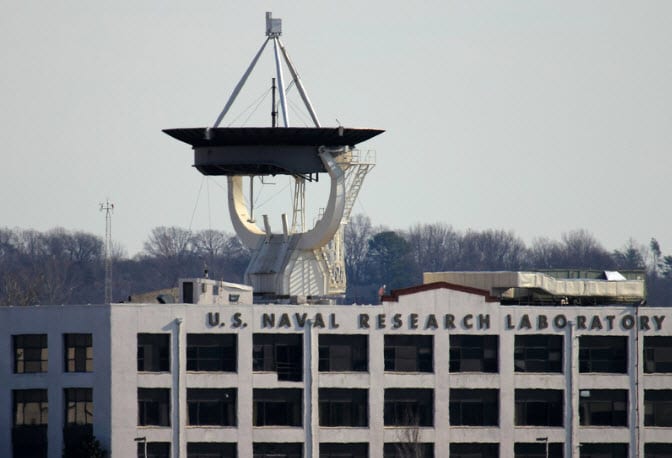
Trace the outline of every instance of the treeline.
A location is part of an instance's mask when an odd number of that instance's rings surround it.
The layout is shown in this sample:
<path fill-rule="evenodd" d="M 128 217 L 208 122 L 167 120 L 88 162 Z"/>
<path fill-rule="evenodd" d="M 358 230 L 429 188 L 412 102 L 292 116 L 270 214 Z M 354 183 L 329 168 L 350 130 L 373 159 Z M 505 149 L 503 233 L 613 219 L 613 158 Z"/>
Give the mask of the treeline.
<path fill-rule="evenodd" d="M 608 251 L 586 230 L 577 230 L 564 234 L 560 240 L 537 239 L 529 247 L 512 232 L 495 229 L 459 231 L 444 223 L 416 225 L 407 230 L 392 230 L 372 224 L 369 218 L 356 214 L 345 228 L 347 287 L 346 303 L 375 303 L 381 286 L 387 291 L 422 283 L 422 272 L 456 270 L 595 269 L 602 270 L 642 270 L 646 272 L 649 305 L 672 306 L 672 256 L 664 256 L 657 241 L 653 238 L 646 246 L 629 239 L 620 249 Z M 46 232 L 0 228 L 0 305 L 65 304 L 101 303 L 104 299 L 104 247 L 102 238 L 84 232 L 55 229 Z M 137 294 L 176 286 L 179 277 L 199 277 L 208 269 L 210 278 L 242 283 L 250 252 L 232 234 L 211 230 L 192 232 L 178 227 L 157 227 L 150 232 L 141 253 L 131 258 L 125 255 L 122 247 L 114 246 L 112 252 L 113 280 L 113 300 L 120 301 Z"/>

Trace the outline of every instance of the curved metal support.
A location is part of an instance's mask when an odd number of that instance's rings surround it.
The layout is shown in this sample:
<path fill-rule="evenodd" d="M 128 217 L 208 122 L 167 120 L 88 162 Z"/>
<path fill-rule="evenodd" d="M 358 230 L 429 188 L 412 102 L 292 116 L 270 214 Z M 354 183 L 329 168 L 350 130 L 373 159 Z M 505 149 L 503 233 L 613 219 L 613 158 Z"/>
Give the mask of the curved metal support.
<path fill-rule="evenodd" d="M 252 222 L 247 208 L 244 201 L 243 186 L 243 176 L 228 176 L 228 191 L 229 213 L 235 231 L 243 244 L 250 249 L 255 249 L 267 235 Z"/>
<path fill-rule="evenodd" d="M 345 172 L 335 160 L 331 150 L 320 146 L 319 155 L 331 179 L 331 185 L 329 199 L 323 216 L 318 222 L 313 229 L 306 232 L 290 235 L 298 238 L 297 248 L 301 250 L 311 250 L 318 249 L 327 244 L 338 230 L 343 217 L 346 201 L 345 178 Z M 229 176 L 228 181 L 228 190 L 229 212 L 234 230 L 245 246 L 251 249 L 256 249 L 268 235 L 252 222 L 244 200 L 242 176 Z M 341 152 L 338 150 L 332 152 Z"/>
<path fill-rule="evenodd" d="M 344 214 L 346 196 L 345 187 L 345 172 L 336 161 L 330 150 L 324 147 L 320 147 L 319 151 L 319 155 L 331 179 L 331 185 L 328 203 L 323 216 L 318 222 L 313 229 L 302 234 L 297 246 L 300 249 L 311 250 L 318 249 L 327 244 L 338 230 Z M 336 150 L 340 153 L 341 149 Z"/>

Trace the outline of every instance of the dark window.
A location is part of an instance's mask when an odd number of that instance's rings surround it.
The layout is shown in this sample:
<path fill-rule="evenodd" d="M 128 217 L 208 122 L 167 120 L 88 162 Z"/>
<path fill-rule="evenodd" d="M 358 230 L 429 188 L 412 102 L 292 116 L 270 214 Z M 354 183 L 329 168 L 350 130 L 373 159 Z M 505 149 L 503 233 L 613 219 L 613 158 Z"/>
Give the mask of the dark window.
<path fill-rule="evenodd" d="M 302 426 L 302 389 L 253 389 L 253 422 L 254 426 Z"/>
<path fill-rule="evenodd" d="M 672 443 L 647 443 L 644 447 L 644 458 L 668 458 L 672 457 Z"/>
<path fill-rule="evenodd" d="M 194 303 L 193 286 L 193 282 L 184 282 L 182 283 L 183 295 L 183 302 L 189 304 Z"/>
<path fill-rule="evenodd" d="M 237 335 L 233 334 L 187 334 L 187 371 L 205 371 L 236 372 L 237 368 Z"/>
<path fill-rule="evenodd" d="M 237 448 L 235 443 L 219 443 L 215 442 L 199 443 L 191 442 L 187 444 L 187 458 L 237 458 Z"/>
<path fill-rule="evenodd" d="M 534 443 L 515 443 L 514 450 L 515 458 L 563 458 L 563 451 L 564 443 L 552 443 L 536 442 Z M 548 455 L 546 452 L 546 448 L 548 445 Z"/>
<path fill-rule="evenodd" d="M 614 443 L 580 443 L 580 458 L 627 458 L 628 454 L 628 444 Z"/>
<path fill-rule="evenodd" d="M 138 426 L 170 426 L 170 389 L 164 388 L 138 388 Z"/>
<path fill-rule="evenodd" d="M 190 388 L 187 391 L 188 419 L 188 424 L 192 426 L 203 425 L 236 426 L 236 388 L 224 389 L 212 389 Z"/>
<path fill-rule="evenodd" d="M 166 372 L 170 371 L 170 334 L 137 334 L 138 347 L 137 354 L 137 361 L 138 371 L 151 372 Z"/>
<path fill-rule="evenodd" d="M 483 372 L 494 373 L 498 372 L 498 336 L 494 335 L 450 335 L 450 372 Z"/>
<path fill-rule="evenodd" d="M 645 390 L 644 398 L 645 422 L 645 426 L 668 427 L 672 427 L 672 390 Z"/>
<path fill-rule="evenodd" d="M 18 457 L 30 457 L 47 458 L 47 443 L 48 402 L 47 389 L 30 389 L 28 390 L 13 390 L 13 417 L 12 442 L 13 456 Z"/>
<path fill-rule="evenodd" d="M 47 334 L 26 334 L 24 335 L 17 335 L 13 336 L 14 348 L 14 373 L 32 373 L 47 372 L 48 368 L 48 357 Z"/>
<path fill-rule="evenodd" d="M 552 372 L 557 373 L 562 372 L 563 354 L 563 335 L 545 335 L 515 335 L 514 367 L 516 372 Z"/>
<path fill-rule="evenodd" d="M 499 445 L 492 443 L 450 443 L 450 458 L 499 458 Z"/>
<path fill-rule="evenodd" d="M 385 371 L 408 372 L 433 372 L 433 336 L 429 335 L 384 335 L 384 355 Z"/>
<path fill-rule="evenodd" d="M 497 426 L 499 422 L 499 394 L 497 389 L 450 389 L 450 424 L 456 426 Z"/>
<path fill-rule="evenodd" d="M 579 368 L 581 373 L 627 373 L 627 336 L 580 336 L 579 341 Z"/>
<path fill-rule="evenodd" d="M 170 458 L 170 443 L 166 442 L 148 442 L 146 445 L 147 452 L 146 457 L 149 458 Z M 145 458 L 144 452 L 145 444 L 141 442 L 137 444 L 137 458 Z"/>
<path fill-rule="evenodd" d="M 563 426 L 563 390 L 527 389 L 517 389 L 515 392 L 515 424 L 518 426 Z"/>
<path fill-rule="evenodd" d="M 343 335 L 321 334 L 319 337 L 319 371 L 328 372 L 342 372 L 361 371 L 366 372 L 368 369 L 368 336 L 364 335 Z"/>
<path fill-rule="evenodd" d="M 277 372 L 278 376 L 278 380 L 295 381 L 302 381 L 302 360 L 303 356 L 302 347 L 302 335 L 298 334 L 254 334 L 253 339 L 253 371 L 270 371 Z"/>
<path fill-rule="evenodd" d="M 303 443 L 253 443 L 253 458 L 303 458 Z"/>
<path fill-rule="evenodd" d="M 579 413 L 580 425 L 587 426 L 627 426 L 627 416 L 628 394 L 627 390 L 592 390 L 580 390 L 579 405 Z"/>
<path fill-rule="evenodd" d="M 319 448 L 319 458 L 368 458 L 368 443 L 320 443 Z"/>
<path fill-rule="evenodd" d="M 672 336 L 644 336 L 644 373 L 672 373 Z"/>
<path fill-rule="evenodd" d="M 93 372 L 93 359 L 92 334 L 64 334 L 64 344 L 65 350 L 64 354 L 65 362 L 65 372 Z"/>
<path fill-rule="evenodd" d="M 14 426 L 22 426 L 47 425 L 48 417 L 48 401 L 46 389 L 30 389 L 26 390 L 14 390 Z"/>
<path fill-rule="evenodd" d="M 89 425 L 93 423 L 93 403 L 92 388 L 69 388 L 64 390 L 65 404 L 65 423 L 68 425 Z"/>
<path fill-rule="evenodd" d="M 433 426 L 433 415 L 434 411 L 433 400 L 433 389 L 403 389 L 391 388 L 385 390 L 384 394 L 385 398 L 384 405 L 384 422 L 385 426 L 414 426 L 429 427 Z"/>
<path fill-rule="evenodd" d="M 368 391 L 365 389 L 349 389 L 327 388 L 319 388 L 319 420 L 320 426 L 333 427 L 337 426 L 354 427 L 364 427 L 368 426 Z"/>
<path fill-rule="evenodd" d="M 412 442 L 408 442 L 392 443 L 385 443 L 383 452 L 384 454 L 384 458 L 404 458 L 408 457 L 419 458 L 434 458 L 434 444 L 430 443 L 422 443 Z"/>

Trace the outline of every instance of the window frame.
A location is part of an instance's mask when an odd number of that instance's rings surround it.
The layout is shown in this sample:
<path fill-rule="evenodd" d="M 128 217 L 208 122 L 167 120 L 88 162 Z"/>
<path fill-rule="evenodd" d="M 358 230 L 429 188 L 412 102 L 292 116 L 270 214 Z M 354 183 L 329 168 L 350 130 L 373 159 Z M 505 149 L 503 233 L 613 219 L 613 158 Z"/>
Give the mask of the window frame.
<path fill-rule="evenodd" d="M 564 336 L 556 334 L 515 334 L 514 355 L 514 371 L 520 373 L 563 373 L 564 353 Z M 533 366 L 529 370 L 528 366 Z"/>
<path fill-rule="evenodd" d="M 137 368 L 138 372 L 171 372 L 171 333 L 137 333 Z M 149 349 L 149 355 L 146 354 Z"/>
<path fill-rule="evenodd" d="M 627 389 L 591 389 L 589 390 L 580 390 L 579 395 L 579 425 L 586 427 L 599 427 L 603 426 L 614 427 L 628 427 L 629 422 L 628 415 L 629 398 Z M 610 420 L 608 422 L 602 421 L 595 417 L 599 412 L 608 412 Z M 595 406 L 610 404 L 612 409 L 605 410 L 592 411 Z M 623 404 L 623 409 L 616 409 L 615 405 L 619 403 Z M 618 398 L 613 394 L 621 394 Z M 603 413 L 602 416 L 607 416 Z"/>
<path fill-rule="evenodd" d="M 87 372 L 93 372 L 93 335 L 89 333 L 63 333 L 64 355 L 64 371 L 68 373 Z"/>
<path fill-rule="evenodd" d="M 187 426 L 212 426 L 233 427 L 237 426 L 237 388 L 187 388 Z M 207 420 L 213 413 L 220 418 L 217 420 Z"/>
<path fill-rule="evenodd" d="M 385 372 L 399 372 L 430 373 L 434 373 L 434 336 L 423 334 L 386 334 L 384 337 L 384 368 Z"/>
<path fill-rule="evenodd" d="M 384 391 L 384 426 L 389 427 L 405 427 L 409 426 L 428 427 L 434 427 L 434 388 L 386 388 Z"/>
<path fill-rule="evenodd" d="M 564 399 L 565 395 L 564 390 L 552 389 L 515 389 L 514 426 L 521 426 L 550 427 L 563 427 L 564 423 Z M 535 419 L 544 416 L 545 420 L 538 421 Z M 538 411 L 541 404 L 545 412 Z"/>
<path fill-rule="evenodd" d="M 44 373 L 48 372 L 48 335 L 46 334 L 18 334 L 12 336 L 14 360 L 14 374 L 40 373 Z"/>
<path fill-rule="evenodd" d="M 628 336 L 594 335 L 581 335 L 579 338 L 579 373 L 605 373 L 628 374 Z"/>
<path fill-rule="evenodd" d="M 187 346 L 186 355 L 188 372 L 237 372 L 238 336 L 232 333 L 189 333 L 187 336 Z"/>
<path fill-rule="evenodd" d="M 451 426 L 468 426 L 491 427 L 499 426 L 499 389 L 467 389 L 451 388 L 449 398 L 449 422 Z M 480 416 L 480 421 L 474 420 L 475 416 Z"/>
<path fill-rule="evenodd" d="M 320 372 L 368 372 L 368 335 L 364 334 L 320 334 L 318 346 L 318 368 Z"/>
<path fill-rule="evenodd" d="M 171 403 L 171 388 L 150 388 L 138 387 L 138 393 L 137 397 L 138 405 L 138 426 L 159 427 L 171 427 L 172 408 Z M 151 417 L 157 417 L 156 423 Z M 149 410 L 156 410 L 154 413 Z"/>
<path fill-rule="evenodd" d="M 483 334 L 479 335 L 467 334 L 451 334 L 450 339 L 449 362 L 449 371 L 452 373 L 499 373 L 499 336 L 495 334 Z M 478 368 L 475 369 L 462 367 L 469 361 L 478 361 Z M 464 353 L 471 353 L 479 357 L 466 358 Z M 478 345 L 475 342 L 481 341 Z"/>
<path fill-rule="evenodd" d="M 319 425 L 322 427 L 338 427 L 365 428 L 369 426 L 368 397 L 368 389 L 350 388 L 318 388 L 318 407 Z"/>

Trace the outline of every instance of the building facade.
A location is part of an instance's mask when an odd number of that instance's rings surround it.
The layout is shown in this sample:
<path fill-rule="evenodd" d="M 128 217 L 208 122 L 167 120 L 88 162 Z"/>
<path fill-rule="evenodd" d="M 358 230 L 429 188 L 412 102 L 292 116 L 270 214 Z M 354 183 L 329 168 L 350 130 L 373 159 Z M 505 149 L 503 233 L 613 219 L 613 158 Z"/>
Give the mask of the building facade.
<path fill-rule="evenodd" d="M 13 450 L 13 456 L 62 456 L 63 449 L 91 432 L 114 457 L 385 457 L 408 456 L 463 457 L 672 457 L 672 317 L 668 308 L 626 305 L 506 305 L 487 290 L 454 283 L 434 282 L 395 292 L 378 305 L 206 305 L 199 303 L 13 307 L 0 308 L 0 404 L 0 450 Z"/>

